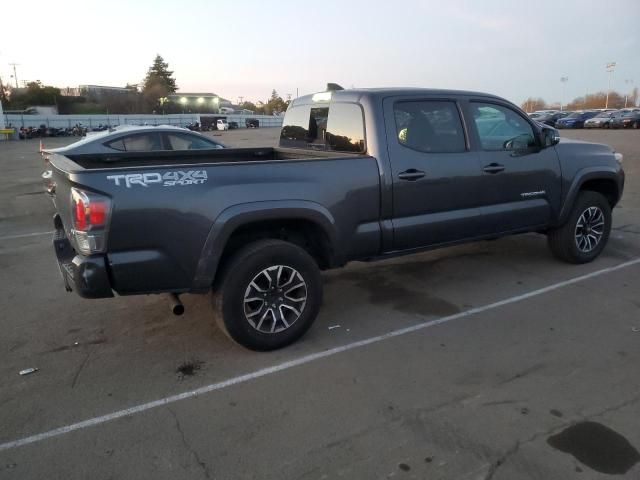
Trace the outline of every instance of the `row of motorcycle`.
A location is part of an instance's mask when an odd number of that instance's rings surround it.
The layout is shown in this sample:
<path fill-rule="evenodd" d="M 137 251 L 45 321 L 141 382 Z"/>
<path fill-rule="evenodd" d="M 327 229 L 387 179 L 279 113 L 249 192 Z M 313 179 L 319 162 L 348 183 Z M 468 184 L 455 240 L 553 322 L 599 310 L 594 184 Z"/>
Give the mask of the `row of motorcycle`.
<path fill-rule="evenodd" d="M 107 130 L 110 126 L 101 124 L 96 127 L 89 128 L 81 124 L 77 124 L 72 127 L 64 128 L 48 127 L 43 124 L 38 127 L 21 127 L 19 130 L 19 139 L 26 139 L 50 137 L 84 136 L 90 131 L 98 132 Z"/>

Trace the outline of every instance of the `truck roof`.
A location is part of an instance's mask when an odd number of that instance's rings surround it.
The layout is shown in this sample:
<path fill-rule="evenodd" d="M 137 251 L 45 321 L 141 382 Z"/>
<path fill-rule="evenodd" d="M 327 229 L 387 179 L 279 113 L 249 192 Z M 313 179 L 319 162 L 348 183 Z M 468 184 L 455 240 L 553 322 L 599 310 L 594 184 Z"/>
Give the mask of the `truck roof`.
<path fill-rule="evenodd" d="M 325 96 L 324 101 L 331 99 L 337 101 L 351 102 L 358 101 L 364 97 L 374 98 L 378 99 L 392 96 L 409 95 L 417 95 L 421 94 L 425 95 L 456 96 L 472 96 L 499 99 L 504 101 L 504 99 L 495 95 L 481 92 L 460 90 L 410 87 L 386 87 L 384 88 L 362 88 L 324 91 L 302 96 L 297 98 L 292 101 L 292 105 L 300 105 L 318 103 L 318 96 Z"/>

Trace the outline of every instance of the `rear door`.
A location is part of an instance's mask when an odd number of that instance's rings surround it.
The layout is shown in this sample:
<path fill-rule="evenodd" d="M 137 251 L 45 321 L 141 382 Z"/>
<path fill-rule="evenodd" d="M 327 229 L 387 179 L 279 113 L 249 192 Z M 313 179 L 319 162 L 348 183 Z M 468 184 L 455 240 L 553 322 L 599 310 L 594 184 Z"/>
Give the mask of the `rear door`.
<path fill-rule="evenodd" d="M 398 250 L 416 248 L 450 242 L 475 236 L 480 223 L 479 184 L 481 173 L 477 157 L 469 151 L 467 138 L 463 125 L 460 108 L 455 98 L 429 96 L 420 98 L 400 97 L 388 97 L 383 102 L 388 146 L 393 178 L 393 249 Z"/>
<path fill-rule="evenodd" d="M 544 148 L 539 143 L 537 130 L 529 119 L 507 104 L 492 100 L 479 100 L 465 102 L 465 110 L 473 148 L 480 162 L 482 170 L 480 187 L 484 217 L 483 228 L 486 234 L 524 230 L 547 225 L 559 207 L 561 190 L 560 168 L 558 156 L 553 146 Z"/>

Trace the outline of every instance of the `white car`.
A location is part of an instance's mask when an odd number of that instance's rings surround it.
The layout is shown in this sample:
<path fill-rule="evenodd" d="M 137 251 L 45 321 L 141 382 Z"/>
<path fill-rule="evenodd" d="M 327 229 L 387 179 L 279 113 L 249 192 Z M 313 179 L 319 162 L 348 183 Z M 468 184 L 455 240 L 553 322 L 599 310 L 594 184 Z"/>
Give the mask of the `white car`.
<path fill-rule="evenodd" d="M 229 125 L 227 121 L 222 119 L 218 119 L 216 123 L 216 126 L 217 130 L 227 130 L 229 129 Z"/>

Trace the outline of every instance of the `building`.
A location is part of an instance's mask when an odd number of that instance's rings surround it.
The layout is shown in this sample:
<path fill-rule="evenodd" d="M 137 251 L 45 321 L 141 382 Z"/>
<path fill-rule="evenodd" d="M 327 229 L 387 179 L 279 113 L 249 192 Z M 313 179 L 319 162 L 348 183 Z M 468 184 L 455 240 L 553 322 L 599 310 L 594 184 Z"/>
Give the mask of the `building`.
<path fill-rule="evenodd" d="M 135 92 L 135 88 L 109 86 L 95 85 L 80 85 L 76 88 L 71 87 L 61 88 L 61 94 L 65 96 L 82 96 L 93 99 L 99 100 L 107 96 L 131 94 L 130 93 Z"/>
<path fill-rule="evenodd" d="M 184 110 L 195 111 L 210 111 L 216 113 L 222 108 L 227 108 L 231 106 L 231 102 L 213 93 L 205 92 L 196 93 L 190 92 L 178 92 L 167 96 L 169 102 L 181 105 Z"/>

